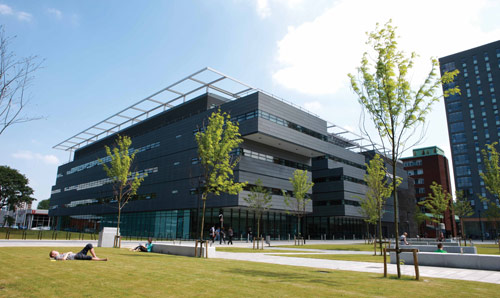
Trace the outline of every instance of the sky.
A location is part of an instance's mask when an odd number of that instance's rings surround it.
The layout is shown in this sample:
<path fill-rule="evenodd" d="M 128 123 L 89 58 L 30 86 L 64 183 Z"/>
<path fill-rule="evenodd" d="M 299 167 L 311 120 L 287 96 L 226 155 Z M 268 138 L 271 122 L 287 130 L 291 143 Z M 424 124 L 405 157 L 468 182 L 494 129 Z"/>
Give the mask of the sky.
<path fill-rule="evenodd" d="M 368 50 L 365 33 L 374 30 L 376 23 L 385 24 L 390 18 L 398 30 L 400 48 L 409 53 L 415 51 L 420 55 L 411 79 L 416 85 L 430 69 L 430 57 L 442 57 L 498 40 L 500 36 L 500 1 L 488 0 L 464 1 L 460 0 L 420 1 L 392 0 L 249 0 L 109 1 L 14 1 L 0 0 L 0 22 L 7 36 L 15 37 L 9 47 L 17 57 L 37 56 L 43 67 L 37 71 L 27 94 L 30 101 L 24 112 L 26 116 L 43 119 L 9 127 L 0 137 L 0 164 L 17 169 L 27 177 L 38 201 L 49 198 L 52 187 L 55 183 L 58 165 L 66 163 L 72 158 L 66 151 L 54 150 L 53 146 L 130 105 L 196 71 L 208 66 L 241 81 L 269 92 L 303 107 L 335 124 L 359 133 L 360 105 L 350 87 L 347 74 L 355 72 L 363 53 Z M 443 100 L 435 105 L 426 122 L 429 128 L 424 139 L 417 147 L 437 146 L 443 149 L 451 163 L 451 158 L 444 105 Z M 408 150 L 403 156 L 410 156 L 412 147 Z"/>

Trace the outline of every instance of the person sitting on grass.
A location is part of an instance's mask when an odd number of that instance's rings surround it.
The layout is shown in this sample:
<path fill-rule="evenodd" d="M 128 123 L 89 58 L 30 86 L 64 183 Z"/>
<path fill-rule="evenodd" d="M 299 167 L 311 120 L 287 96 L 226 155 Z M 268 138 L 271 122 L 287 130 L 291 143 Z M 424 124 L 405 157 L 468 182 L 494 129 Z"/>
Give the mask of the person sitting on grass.
<path fill-rule="evenodd" d="M 92 244 L 88 243 L 80 252 L 76 253 L 70 252 L 64 253 L 60 253 L 57 251 L 53 250 L 49 253 L 49 257 L 52 258 L 57 261 L 74 260 L 81 260 L 102 261 L 107 261 L 107 258 L 98 258 L 96 255 Z M 91 255 L 86 255 L 89 251 Z"/>
<path fill-rule="evenodd" d="M 147 242 L 146 245 L 142 245 L 142 244 L 138 246 L 133 249 L 129 249 L 132 251 L 150 252 L 152 251 L 153 244 L 152 243 L 152 239 L 153 238 L 149 237 Z"/>
<path fill-rule="evenodd" d="M 440 243 L 436 245 L 438 246 L 437 247 L 438 249 L 434 252 L 439 253 L 447 253 L 447 251 L 443 250 L 443 245 L 444 244 Z"/>

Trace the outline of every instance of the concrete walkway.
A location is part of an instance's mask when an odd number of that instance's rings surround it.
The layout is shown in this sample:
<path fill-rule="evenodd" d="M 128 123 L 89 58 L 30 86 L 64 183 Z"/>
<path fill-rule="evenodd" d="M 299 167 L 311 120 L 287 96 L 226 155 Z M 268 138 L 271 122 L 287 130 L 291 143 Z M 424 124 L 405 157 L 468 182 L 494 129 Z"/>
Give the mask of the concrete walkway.
<path fill-rule="evenodd" d="M 262 253 L 242 253 L 216 252 L 216 258 L 243 261 L 248 261 L 284 265 L 308 267 L 321 269 L 342 270 L 374 273 L 383 274 L 383 263 L 362 262 L 288 257 L 274 256 L 270 254 L 276 254 L 276 250 L 297 250 L 297 254 L 311 253 L 332 254 L 372 254 L 371 252 L 355 251 L 342 251 L 296 248 L 290 248 L 268 247 L 266 246 Z M 426 277 L 441 278 L 482 282 L 500 284 L 500 272 L 496 271 L 479 270 L 423 266 L 419 266 L 420 274 L 421 278 Z M 97 247 L 97 241 L 81 240 L 0 240 L 0 247 L 19 247 L 23 246 L 32 247 L 82 247 L 87 243 L 91 243 Z M 363 241 L 355 241 L 351 240 L 339 241 L 321 241 L 308 241 L 308 244 L 344 244 L 363 243 Z M 242 241 L 243 242 L 235 242 L 233 246 L 214 244 L 217 247 L 233 247 L 250 248 L 253 244 Z M 402 265 L 402 275 L 414 276 L 414 269 L 413 265 Z M 137 246 L 140 241 L 122 241 L 122 248 L 129 248 Z M 388 274 L 397 274 L 396 264 L 388 264 Z M 293 242 L 282 241 L 278 242 L 274 241 L 272 245 L 288 245 L 293 244 Z M 182 241 L 180 244 L 194 246 L 193 241 Z M 173 244 L 173 241 L 163 241 L 159 243 Z M 294 253 L 287 252 L 282 254 L 293 255 Z M 174 242 L 179 245 L 179 240 Z M 269 252 L 270 248 L 275 252 Z"/>

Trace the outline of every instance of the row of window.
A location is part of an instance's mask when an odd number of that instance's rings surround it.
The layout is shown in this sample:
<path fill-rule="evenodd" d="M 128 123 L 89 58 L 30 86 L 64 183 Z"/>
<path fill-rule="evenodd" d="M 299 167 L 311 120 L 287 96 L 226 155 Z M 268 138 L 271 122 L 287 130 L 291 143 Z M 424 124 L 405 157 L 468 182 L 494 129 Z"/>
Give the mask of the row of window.
<path fill-rule="evenodd" d="M 344 175 L 342 175 L 338 176 L 322 177 L 313 179 L 313 182 L 316 183 L 320 183 L 338 181 L 347 181 L 359 184 L 366 185 L 366 183 L 364 180 L 348 176 Z"/>
<path fill-rule="evenodd" d="M 82 200 L 72 201 L 71 202 L 67 204 L 61 205 L 61 208 L 71 208 L 79 206 L 84 206 L 100 204 L 106 204 L 115 203 L 117 202 L 114 197 L 101 197 L 103 198 L 86 199 Z M 156 193 L 151 193 L 147 194 L 137 194 L 130 197 L 129 201 L 143 200 L 147 200 L 156 198 Z"/>
<path fill-rule="evenodd" d="M 66 175 L 68 175 L 88 169 L 89 169 L 97 165 L 101 165 L 102 163 L 106 163 L 112 160 L 110 156 L 106 156 L 78 166 L 72 168 L 66 172 Z M 154 142 L 156 143 L 149 144 L 138 149 L 130 148 L 129 150 L 129 154 L 135 153 L 133 152 L 139 153 L 160 147 L 160 142 Z M 64 175 L 59 174 L 58 177 L 62 177 Z"/>
<path fill-rule="evenodd" d="M 332 155 L 328 154 L 327 155 L 316 157 L 312 159 L 317 160 L 328 159 L 337 162 L 338 162 L 351 166 L 361 169 L 365 170 L 366 168 L 365 166 L 348 160 Z"/>
<path fill-rule="evenodd" d="M 358 201 L 346 200 L 327 200 L 323 201 L 313 201 L 313 205 L 314 207 L 319 206 L 334 206 L 345 205 L 356 206 L 360 206 L 360 204 Z"/>
<path fill-rule="evenodd" d="M 79 191 L 92 188 L 99 187 L 104 186 L 102 185 L 110 184 L 113 182 L 111 178 L 104 178 L 102 179 L 88 182 L 76 185 L 65 187 L 64 192 L 74 190 Z M 129 179 L 131 179 L 137 175 L 141 178 L 145 177 L 150 174 L 158 172 L 158 167 L 153 167 L 155 168 L 150 168 L 134 172 L 129 176 Z"/>
<path fill-rule="evenodd" d="M 320 133 L 304 127 L 267 112 L 260 110 L 255 110 L 250 112 L 240 115 L 232 117 L 230 121 L 237 122 L 241 122 L 252 119 L 257 117 L 265 119 L 277 124 L 287 127 L 300 132 L 316 138 L 320 139 L 324 141 L 328 141 L 328 137 Z"/>
<path fill-rule="evenodd" d="M 404 167 L 421 166 L 422 164 L 422 160 L 418 159 L 420 160 L 415 160 L 405 161 L 404 163 Z"/>
<path fill-rule="evenodd" d="M 423 169 L 417 169 L 413 170 L 409 170 L 408 172 L 408 176 L 418 175 L 422 175 L 424 173 Z"/>
<path fill-rule="evenodd" d="M 311 167 L 308 165 L 288 160 L 272 156 L 267 154 L 261 153 L 256 152 L 248 149 L 237 148 L 237 149 L 233 151 L 235 155 L 240 156 L 238 155 L 249 157 L 260 160 L 270 162 L 277 164 L 302 170 L 306 170 L 310 171 Z"/>

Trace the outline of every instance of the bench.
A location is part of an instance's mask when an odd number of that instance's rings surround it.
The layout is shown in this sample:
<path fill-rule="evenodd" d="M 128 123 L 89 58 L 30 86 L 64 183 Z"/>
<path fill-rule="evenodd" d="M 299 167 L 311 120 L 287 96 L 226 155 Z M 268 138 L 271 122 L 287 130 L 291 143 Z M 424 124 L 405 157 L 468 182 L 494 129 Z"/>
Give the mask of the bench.
<path fill-rule="evenodd" d="M 420 266 L 433 266 L 442 267 L 459 268 L 483 270 L 493 270 L 497 271 L 500 270 L 500 256 L 490 255 L 469 254 L 449 253 L 442 253 L 420 252 L 418 254 L 418 262 Z M 400 253 L 400 260 L 403 260 L 405 265 L 413 265 L 413 257 L 412 253 Z M 391 264 L 396 264 L 396 257 L 395 252 L 390 252 L 390 258 Z"/>
<path fill-rule="evenodd" d="M 469 247 L 452 246 L 448 246 L 449 243 L 443 243 L 444 247 L 442 248 L 449 253 L 454 253 L 473 254 L 477 254 L 477 248 L 475 247 L 467 246 Z M 403 248 L 414 249 L 414 248 L 419 250 L 419 252 L 435 252 L 437 249 L 437 245 L 401 245 L 398 247 Z M 394 244 L 391 244 L 391 248 L 394 248 Z"/>
<path fill-rule="evenodd" d="M 194 246 L 181 245 L 163 244 L 157 244 L 153 244 L 152 252 L 159 253 L 176 255 L 194 257 L 195 250 Z M 215 257 L 215 247 L 208 247 L 208 258 L 212 258 Z M 206 256 L 205 247 L 201 247 L 201 256 Z"/>

